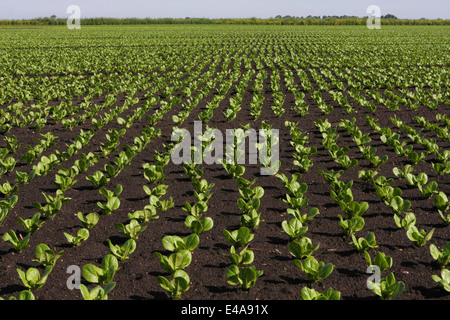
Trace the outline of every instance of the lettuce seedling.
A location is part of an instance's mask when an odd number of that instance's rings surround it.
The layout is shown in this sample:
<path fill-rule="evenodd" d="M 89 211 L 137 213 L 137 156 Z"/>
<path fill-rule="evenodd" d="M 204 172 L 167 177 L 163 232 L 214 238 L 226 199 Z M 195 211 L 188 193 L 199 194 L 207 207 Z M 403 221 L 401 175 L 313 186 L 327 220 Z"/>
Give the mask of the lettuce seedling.
<path fill-rule="evenodd" d="M 226 239 L 230 244 L 235 246 L 240 247 L 246 246 L 249 242 L 253 240 L 254 236 L 255 235 L 250 233 L 250 229 L 246 227 L 240 227 L 239 229 L 231 232 L 227 230 L 223 230 L 223 233 Z"/>
<path fill-rule="evenodd" d="M 199 234 L 200 234 L 213 228 L 213 219 L 209 217 L 207 217 L 203 219 L 199 219 L 191 215 L 190 215 L 186 217 L 185 222 L 186 227 L 194 233 Z"/>
<path fill-rule="evenodd" d="M 314 256 L 307 256 L 303 261 L 299 259 L 294 259 L 294 264 L 302 270 L 311 281 L 317 282 L 326 278 L 331 274 L 335 266 L 331 263 L 326 264 L 322 261 L 318 262 Z"/>
<path fill-rule="evenodd" d="M 358 173 L 358 178 L 364 181 L 368 182 L 375 183 L 375 176 L 379 174 L 380 170 L 374 170 L 376 171 L 370 170 L 359 170 Z"/>
<path fill-rule="evenodd" d="M 190 286 L 190 279 L 187 273 L 183 270 L 176 270 L 173 275 L 171 282 L 166 278 L 162 276 L 158 276 L 157 279 L 158 282 L 162 288 L 168 291 L 172 299 L 180 299 L 185 292 L 189 290 Z"/>
<path fill-rule="evenodd" d="M 19 186 L 20 185 L 16 184 L 13 186 L 7 181 L 1 185 L 0 186 L 0 192 L 5 195 L 5 196 L 10 197 L 19 190 Z"/>
<path fill-rule="evenodd" d="M 173 253 L 168 256 L 166 256 L 156 251 L 155 254 L 160 260 L 160 264 L 163 269 L 172 274 L 173 274 L 178 270 L 184 269 L 191 264 L 192 260 L 192 255 L 191 251 L 187 250 L 182 250 Z"/>
<path fill-rule="evenodd" d="M 427 199 L 431 198 L 434 194 L 438 194 L 439 193 L 438 188 L 438 183 L 435 181 L 433 181 L 428 184 L 424 186 L 422 191 L 421 192 L 422 196 Z"/>
<path fill-rule="evenodd" d="M 358 252 L 364 252 L 370 249 L 371 248 L 377 248 L 378 246 L 376 242 L 375 235 L 373 232 L 371 232 L 367 234 L 365 238 L 359 238 L 358 240 L 354 234 L 352 236 L 352 240 L 351 244 L 356 248 Z"/>
<path fill-rule="evenodd" d="M 152 205 L 146 205 L 143 210 L 138 210 L 132 213 L 128 213 L 128 217 L 131 221 L 133 219 L 138 221 L 140 223 L 147 223 L 154 220 L 158 219 L 159 217 L 157 214 L 156 207 Z"/>
<path fill-rule="evenodd" d="M 151 165 L 147 163 L 143 164 L 144 176 L 150 183 L 159 183 L 164 181 L 164 176 L 163 167 L 158 165 Z"/>
<path fill-rule="evenodd" d="M 0 224 L 2 224 L 6 218 L 9 212 L 9 210 L 5 209 L 1 208 L 3 209 L 0 209 Z"/>
<path fill-rule="evenodd" d="M 172 197 L 169 198 L 164 200 L 158 200 L 155 204 L 156 208 L 160 211 L 163 212 L 167 211 L 172 208 L 173 208 L 175 204 Z"/>
<path fill-rule="evenodd" d="M 22 290 L 19 294 L 17 298 L 13 296 L 12 296 L 7 300 L 35 300 L 35 297 L 31 290 Z M 0 300 L 4 300 L 4 299 L 0 297 Z"/>
<path fill-rule="evenodd" d="M 254 253 L 253 251 L 248 249 L 248 245 L 242 249 L 239 253 L 239 255 L 236 251 L 236 250 L 235 246 L 231 246 L 230 251 L 230 255 L 227 256 L 233 265 L 235 265 L 239 267 L 247 264 L 251 264 L 253 262 L 254 258 Z"/>
<path fill-rule="evenodd" d="M 40 271 L 36 268 L 30 268 L 25 272 L 20 269 L 17 269 L 19 276 L 25 286 L 31 290 L 36 290 L 40 288 L 46 283 L 47 279 L 53 268 L 52 266 L 47 266 L 44 271 L 43 275 L 41 275 Z"/>
<path fill-rule="evenodd" d="M 397 282 L 395 278 L 393 273 L 391 271 L 386 277 L 381 279 L 379 283 L 370 281 L 370 280 L 367 281 L 369 289 L 377 295 L 383 300 L 390 300 L 397 297 L 402 293 L 405 288 L 404 282 L 400 281 Z"/>
<path fill-rule="evenodd" d="M 261 213 L 258 213 L 257 210 L 253 209 L 249 211 L 251 212 L 245 213 L 243 214 L 240 219 L 241 225 L 242 225 L 254 230 L 258 229 L 261 219 Z"/>
<path fill-rule="evenodd" d="M 299 209 L 295 209 L 289 208 L 287 210 L 287 214 L 292 217 L 298 220 L 303 224 L 305 224 L 313 220 L 316 215 L 319 214 L 319 209 L 317 208 L 312 208 L 307 212 L 309 213 L 301 214 L 301 213 Z"/>
<path fill-rule="evenodd" d="M 380 272 L 387 270 L 392 267 L 393 261 L 392 257 L 389 256 L 379 251 L 377 252 L 374 259 L 374 263 L 372 263 L 372 260 L 368 252 L 369 251 L 364 251 L 364 256 L 368 266 L 377 265 L 380 270 Z"/>
<path fill-rule="evenodd" d="M 394 220 L 396 224 L 399 228 L 403 228 L 406 230 L 410 229 L 408 228 L 415 225 L 416 221 L 416 217 L 414 213 L 413 212 L 409 212 L 407 213 L 406 213 L 404 218 L 401 217 L 401 215 L 394 215 Z"/>
<path fill-rule="evenodd" d="M 447 196 L 444 192 L 441 191 L 436 195 L 434 199 L 434 203 L 440 213 L 442 214 L 449 210 L 450 208 L 450 203 Z"/>
<path fill-rule="evenodd" d="M 15 251 L 19 253 L 23 251 L 24 249 L 28 247 L 28 244 L 30 239 L 31 233 L 29 233 L 24 237 L 20 240 L 14 230 L 10 230 L 10 231 L 4 234 L 2 239 L 6 242 L 10 242 L 13 246 Z"/>
<path fill-rule="evenodd" d="M 381 201 L 382 201 L 387 205 L 389 206 L 391 202 L 394 197 L 399 196 L 399 198 L 402 194 L 402 190 L 400 188 L 396 187 L 394 188 L 390 186 L 383 186 L 385 187 L 376 186 L 376 192 Z"/>
<path fill-rule="evenodd" d="M 192 251 L 198 246 L 199 242 L 199 237 L 196 233 L 192 233 L 192 234 L 184 238 L 182 238 L 178 236 L 166 236 L 162 239 L 162 243 L 165 249 L 172 252 L 178 252 L 182 250 L 187 250 Z"/>
<path fill-rule="evenodd" d="M 119 198 L 117 197 L 113 197 L 109 199 L 108 199 L 106 203 L 104 204 L 100 203 L 102 202 L 97 202 L 98 207 L 102 210 L 103 214 L 108 215 L 112 214 L 111 213 L 119 208 L 121 203 Z"/>
<path fill-rule="evenodd" d="M 99 214 L 96 212 L 94 212 L 87 214 L 85 217 L 82 212 L 79 212 L 77 215 L 82 224 L 84 228 L 91 229 L 98 223 L 99 219 Z"/>
<path fill-rule="evenodd" d="M 106 284 L 112 281 L 115 274 L 119 269 L 118 259 L 112 254 L 107 254 L 102 260 L 100 267 L 92 264 L 87 264 L 83 266 L 82 271 L 82 275 L 85 280 L 91 283 L 97 283 Z"/>
<path fill-rule="evenodd" d="M 119 223 L 115 224 L 115 228 L 119 230 L 121 234 L 131 239 L 137 240 L 139 236 L 139 234 L 146 230 L 147 226 L 141 226 L 139 222 L 137 220 L 133 219 L 127 224 L 125 226 L 123 223 Z"/>
<path fill-rule="evenodd" d="M 391 208 L 394 214 L 399 215 L 407 211 L 411 206 L 411 202 L 408 200 L 404 200 L 399 196 L 394 196 L 391 201 L 389 205 Z"/>
<path fill-rule="evenodd" d="M 436 245 L 432 244 L 430 246 L 430 253 L 434 260 L 435 260 L 442 266 L 446 266 L 450 264 L 450 241 L 448 241 L 442 250 L 439 250 Z"/>
<path fill-rule="evenodd" d="M 282 223 L 282 227 L 285 233 L 289 235 L 291 240 L 295 240 L 299 238 L 305 234 L 307 232 L 308 228 L 307 226 L 303 226 L 303 225 L 300 220 L 293 218 L 295 219 L 288 220 L 290 221 L 284 220 Z"/>
<path fill-rule="evenodd" d="M 441 271 L 441 275 L 440 277 L 436 275 L 432 275 L 432 279 L 436 282 L 440 284 L 447 292 L 450 292 L 450 270 L 446 269 L 442 269 Z"/>
<path fill-rule="evenodd" d="M 40 220 L 40 214 L 38 211 L 32 218 L 28 219 L 24 219 L 20 217 L 17 218 L 19 224 L 24 228 L 27 233 L 33 234 L 46 222 L 39 222 Z"/>
<path fill-rule="evenodd" d="M 97 188 L 100 188 L 106 184 L 110 181 L 110 178 L 106 177 L 102 171 L 97 171 L 92 175 L 87 175 L 86 178 L 89 181 Z"/>
<path fill-rule="evenodd" d="M 94 288 L 90 291 L 88 289 L 84 284 L 80 284 L 80 291 L 82 295 L 84 300 L 88 301 L 89 300 L 108 300 L 108 293 L 112 291 L 116 284 L 115 282 L 111 282 L 107 284 L 106 284 L 104 288 L 103 288 L 99 285 Z"/>
<path fill-rule="evenodd" d="M 435 230 L 435 228 L 434 228 L 427 234 L 425 230 L 421 229 L 420 231 L 415 225 L 413 225 L 408 228 L 406 233 L 409 240 L 413 242 L 418 246 L 422 246 L 431 239 Z"/>
<path fill-rule="evenodd" d="M 359 231 L 364 227 L 365 223 L 364 219 L 362 217 L 358 216 L 345 220 L 343 218 L 340 214 L 338 215 L 340 222 L 339 220 L 339 224 L 345 236 L 350 236 L 350 237 L 355 233 Z"/>
<path fill-rule="evenodd" d="M 5 209 L 10 210 L 14 208 L 18 201 L 18 196 L 16 195 L 12 195 L 11 197 L 6 200 L 1 200 L 0 203 L 0 208 L 1 208 Z"/>
<path fill-rule="evenodd" d="M 290 242 L 288 246 L 289 252 L 297 259 L 303 259 L 309 256 L 310 256 L 319 249 L 320 245 L 319 243 L 315 248 L 312 244 L 312 242 L 310 238 L 306 237 L 302 237 L 301 239 Z"/>
<path fill-rule="evenodd" d="M 301 293 L 302 300 L 340 300 L 341 295 L 339 291 L 334 290 L 331 288 L 322 293 L 319 292 L 313 289 L 311 289 L 307 287 L 303 287 Z"/>
<path fill-rule="evenodd" d="M 248 290 L 256 284 L 256 280 L 263 275 L 263 271 L 257 270 L 255 266 L 245 267 L 241 269 L 236 265 L 232 264 L 227 270 L 227 282 L 232 285 L 239 286 L 244 290 Z"/>
<path fill-rule="evenodd" d="M 36 248 L 35 254 L 37 259 L 33 259 L 32 261 L 41 263 L 45 267 L 49 266 L 53 267 L 56 263 L 59 258 L 64 254 L 64 250 L 59 251 L 61 252 L 56 253 L 52 250 L 46 244 L 42 243 L 43 244 L 39 244 Z"/>
<path fill-rule="evenodd" d="M 73 186 L 79 181 L 69 176 L 64 176 L 56 173 L 54 182 L 62 192 L 66 191 L 73 187 Z"/>
<path fill-rule="evenodd" d="M 106 239 L 111 253 L 112 254 L 118 259 L 122 261 L 128 259 L 129 259 L 130 255 L 135 251 L 137 245 L 136 244 L 135 240 L 131 239 L 129 239 L 121 246 L 117 245 L 113 245 L 110 239 Z"/>
<path fill-rule="evenodd" d="M 368 210 L 369 206 L 367 202 L 362 202 L 360 203 L 353 201 L 346 206 L 342 206 L 341 208 L 342 210 L 349 218 L 360 217 Z"/>
<path fill-rule="evenodd" d="M 74 246 L 78 246 L 82 244 L 85 240 L 87 240 L 89 236 L 89 232 L 88 229 L 84 228 L 83 228 L 77 232 L 77 236 L 73 236 L 65 232 L 64 233 L 65 236 L 69 243 L 70 243 Z"/>

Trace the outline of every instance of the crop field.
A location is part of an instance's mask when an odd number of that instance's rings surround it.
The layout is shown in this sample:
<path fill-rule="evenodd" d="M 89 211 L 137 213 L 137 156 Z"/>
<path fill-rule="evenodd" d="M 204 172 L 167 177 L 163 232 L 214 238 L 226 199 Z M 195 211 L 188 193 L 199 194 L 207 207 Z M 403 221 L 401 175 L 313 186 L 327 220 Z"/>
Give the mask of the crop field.
<path fill-rule="evenodd" d="M 0 27 L 0 268 L 0 297 L 4 299 L 71 300 L 95 299 L 124 300 L 297 300 L 319 298 L 350 300 L 448 300 L 450 296 L 450 135 L 450 26 L 383 26 L 380 31 L 358 26 L 143 25 L 139 26 L 84 26 L 79 30 L 70 30 L 64 26 Z M 216 161 L 176 162 L 174 158 L 202 155 L 202 150 Z M 242 143 L 245 149 L 224 149 L 226 131 L 233 129 L 235 147 Z M 263 132 L 256 144 L 246 132 Z M 252 150 L 260 155 L 255 163 L 249 160 Z M 234 163 L 223 160 L 230 156 L 244 161 Z M 222 141 L 208 129 L 224 134 Z"/>

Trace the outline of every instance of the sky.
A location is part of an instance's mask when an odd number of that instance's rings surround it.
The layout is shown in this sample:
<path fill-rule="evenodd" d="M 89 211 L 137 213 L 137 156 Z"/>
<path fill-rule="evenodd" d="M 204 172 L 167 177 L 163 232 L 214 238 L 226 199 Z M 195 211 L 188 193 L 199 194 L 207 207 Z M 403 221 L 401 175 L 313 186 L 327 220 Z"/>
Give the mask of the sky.
<path fill-rule="evenodd" d="M 122 18 L 127 17 L 148 18 L 183 18 L 187 17 L 196 18 L 270 18 L 278 15 L 303 16 L 343 15 L 358 16 L 365 16 L 370 15 L 366 12 L 368 5 L 378 5 L 381 10 L 381 15 L 388 14 L 393 14 L 399 18 L 418 19 L 422 18 L 433 19 L 439 18 L 450 19 L 450 0 L 329 0 L 316 0 L 310 1 L 296 0 L 162 0 L 71 0 L 0 0 L 0 19 L 25 19 L 55 15 L 60 18 L 67 18 L 70 14 L 66 12 L 70 4 L 79 6 L 81 13 L 81 18 L 102 17 L 113 17 Z"/>

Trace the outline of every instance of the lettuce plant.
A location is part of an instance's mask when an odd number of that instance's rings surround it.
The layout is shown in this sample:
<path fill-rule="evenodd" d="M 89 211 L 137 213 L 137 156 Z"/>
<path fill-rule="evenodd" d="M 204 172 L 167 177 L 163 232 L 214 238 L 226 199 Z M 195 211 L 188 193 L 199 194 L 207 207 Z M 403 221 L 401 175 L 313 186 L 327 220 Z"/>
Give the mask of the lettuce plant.
<path fill-rule="evenodd" d="M 76 236 L 71 235 L 65 232 L 64 233 L 65 236 L 68 242 L 72 244 L 74 246 L 78 246 L 82 244 L 83 242 L 89 238 L 89 233 L 88 229 L 84 228 L 83 228 L 78 231 Z"/>
<path fill-rule="evenodd" d="M 444 266 L 446 266 L 450 264 L 450 241 L 448 241 L 442 250 L 439 250 L 437 246 L 433 244 L 430 245 L 430 253 L 433 258 L 433 259 L 437 261 L 439 265 Z"/>
<path fill-rule="evenodd" d="M 435 181 L 433 181 L 426 185 L 425 185 L 421 191 L 422 196 L 427 199 L 431 198 L 434 194 L 438 194 L 439 193 L 438 188 L 438 183 Z"/>
<path fill-rule="evenodd" d="M 307 256 L 303 261 L 299 259 L 294 259 L 294 264 L 302 270 L 311 281 L 316 282 L 320 281 L 327 278 L 332 272 L 335 266 L 331 263 L 326 264 L 322 261 L 318 262 L 316 258 L 312 256 Z"/>
<path fill-rule="evenodd" d="M 434 199 L 434 203 L 438 210 L 440 215 L 442 215 L 450 209 L 450 203 L 447 196 L 444 192 L 441 191 L 436 195 Z"/>
<path fill-rule="evenodd" d="M 243 247 L 247 245 L 249 242 L 253 240 L 254 236 L 255 235 L 250 233 L 250 229 L 246 227 L 240 227 L 239 229 L 231 232 L 227 230 L 223 230 L 223 233 L 225 237 L 229 244 L 239 247 Z"/>
<path fill-rule="evenodd" d="M 111 254 L 107 254 L 102 260 L 100 268 L 93 264 L 87 264 L 83 266 L 82 271 L 82 275 L 85 280 L 91 283 L 97 283 L 106 284 L 111 282 L 115 274 L 119 270 L 119 266 L 117 258 Z"/>
<path fill-rule="evenodd" d="M 389 205 L 391 208 L 394 214 L 399 215 L 407 211 L 411 206 L 411 202 L 408 200 L 404 200 L 399 196 L 394 196 L 391 201 Z"/>
<path fill-rule="evenodd" d="M 387 255 L 382 252 L 378 251 L 375 256 L 374 260 L 372 263 L 372 259 L 369 254 L 368 251 L 364 251 L 364 256 L 366 261 L 369 266 L 375 265 L 379 267 L 381 273 L 382 272 L 392 267 L 393 263 L 393 258 Z"/>
<path fill-rule="evenodd" d="M 140 223 L 147 223 L 153 220 L 155 220 L 159 218 L 157 214 L 156 207 L 152 205 L 147 205 L 143 208 L 145 209 L 135 211 L 132 213 L 128 213 L 128 218 L 131 220 L 136 220 Z"/>
<path fill-rule="evenodd" d="M 400 188 L 396 187 L 394 188 L 390 186 L 383 186 L 385 187 L 376 186 L 376 192 L 381 201 L 382 201 L 387 205 L 389 206 L 391 202 L 394 197 L 399 196 L 399 198 L 402 194 L 402 190 Z"/>
<path fill-rule="evenodd" d="M 367 234 L 365 238 L 357 238 L 353 233 L 352 237 L 352 241 L 351 244 L 355 247 L 358 252 L 364 252 L 372 248 L 377 248 L 378 246 L 376 242 L 375 233 L 371 232 Z"/>
<path fill-rule="evenodd" d="M 111 282 L 107 284 L 106 284 L 104 288 L 103 288 L 99 285 L 94 288 L 90 291 L 89 290 L 84 284 L 80 284 L 80 291 L 83 297 L 83 299 L 87 301 L 92 300 L 108 300 L 108 295 L 112 290 L 115 286 L 116 284 L 115 282 Z"/>
<path fill-rule="evenodd" d="M 4 234 L 3 237 L 4 242 L 8 242 L 12 244 L 15 251 L 19 253 L 21 252 L 28 247 L 28 245 L 31 235 L 31 233 L 27 233 L 27 235 L 19 240 L 18 236 L 17 235 L 14 230 L 10 230 L 10 231 Z"/>
<path fill-rule="evenodd" d="M 237 265 L 231 264 L 227 270 L 227 282 L 232 285 L 239 286 L 244 290 L 248 290 L 256 284 L 256 280 L 263 275 L 263 271 L 257 270 L 255 266 L 239 268 Z"/>
<path fill-rule="evenodd" d="M 199 236 L 195 233 L 193 233 L 188 236 L 183 238 L 182 238 L 178 236 L 166 236 L 162 239 L 162 243 L 165 249 L 172 252 L 177 252 L 183 250 L 187 250 L 192 251 L 198 246 L 199 242 Z"/>
<path fill-rule="evenodd" d="M 0 203 L 0 208 L 1 208 L 5 209 L 10 210 L 14 208 L 18 201 L 18 196 L 16 195 L 12 195 L 11 197 L 6 200 L 1 200 Z"/>
<path fill-rule="evenodd" d="M 121 203 L 119 198 L 114 196 L 108 199 L 107 199 L 106 203 L 97 202 L 98 207 L 102 210 L 103 214 L 108 215 L 112 214 L 111 213 L 119 208 Z"/>
<path fill-rule="evenodd" d="M 436 275 L 432 275 L 432 279 L 443 287 L 445 291 L 450 292 L 450 270 L 446 269 L 442 269 L 441 271 L 441 275 L 440 276 Z"/>
<path fill-rule="evenodd" d="M 7 209 L 2 208 L 1 210 L 0 208 L 0 224 L 2 224 L 6 218 L 9 212 L 9 210 Z"/>
<path fill-rule="evenodd" d="M 128 259 L 129 259 L 130 255 L 135 251 L 137 245 L 134 239 L 129 239 L 121 246 L 112 244 L 111 240 L 107 238 L 107 242 L 111 253 L 112 254 L 118 259 L 122 261 Z"/>
<path fill-rule="evenodd" d="M 33 261 L 38 262 L 44 266 L 46 267 L 49 266 L 53 267 L 56 263 L 59 258 L 64 254 L 64 250 L 59 251 L 61 252 L 56 253 L 45 244 L 41 242 L 36 248 L 35 254 L 37 259 L 33 259 Z"/>
<path fill-rule="evenodd" d="M 182 270 L 191 264 L 192 260 L 192 254 L 190 250 L 184 249 L 173 253 L 168 256 L 162 254 L 158 252 L 155 252 L 155 255 L 159 258 L 161 267 L 173 275 L 177 270 Z"/>
<path fill-rule="evenodd" d="M 194 216 L 190 215 L 186 217 L 185 222 L 186 227 L 194 233 L 199 234 L 200 234 L 213 228 L 213 219 L 209 217 L 203 218 L 205 219 L 200 219 Z"/>
<path fill-rule="evenodd" d="M 338 215 L 339 219 L 339 224 L 345 236 L 351 236 L 362 229 L 364 227 L 365 223 L 364 219 L 360 216 L 356 216 L 352 218 L 344 220 L 342 216 L 340 214 Z"/>
<path fill-rule="evenodd" d="M 170 197 L 170 198 L 162 200 L 158 200 L 155 205 L 158 210 L 162 212 L 168 211 L 169 209 L 173 208 L 175 204 L 172 197 Z"/>
<path fill-rule="evenodd" d="M 253 209 L 246 213 L 245 213 L 241 216 L 240 221 L 241 225 L 249 228 L 254 230 L 258 229 L 260 224 L 261 218 L 261 213 L 258 213 L 258 211 L 254 209 Z"/>
<path fill-rule="evenodd" d="M 251 264 L 253 262 L 254 258 L 254 253 L 253 251 L 248 249 L 248 245 L 247 244 L 238 254 L 235 247 L 236 246 L 231 246 L 230 250 L 230 254 L 227 256 L 231 263 L 239 267 L 247 264 Z"/>
<path fill-rule="evenodd" d="M 46 222 L 40 222 L 40 214 L 39 212 L 32 216 L 34 217 L 28 219 L 24 219 L 20 217 L 17 218 L 19 224 L 24 228 L 27 233 L 33 234 Z"/>
<path fill-rule="evenodd" d="M 163 167 L 159 165 L 151 165 L 147 163 L 143 164 L 144 176 L 150 183 L 159 183 L 164 181 L 164 176 Z"/>
<path fill-rule="evenodd" d="M 99 219 L 99 214 L 96 212 L 89 213 L 85 215 L 84 216 L 82 212 L 78 212 L 77 216 L 81 222 L 84 228 L 91 229 L 98 223 Z"/>
<path fill-rule="evenodd" d="M 400 281 L 396 281 L 394 274 L 391 271 L 386 277 L 381 279 L 379 283 L 368 280 L 368 286 L 372 292 L 379 296 L 383 300 L 390 300 L 397 297 L 404 291 L 405 287 L 404 282 Z"/>
<path fill-rule="evenodd" d="M 31 290 L 23 290 L 19 293 L 18 297 L 11 296 L 9 299 L 10 300 L 35 300 L 35 297 Z M 4 300 L 4 299 L 0 297 L 0 300 Z"/>
<path fill-rule="evenodd" d="M 13 186 L 7 181 L 1 185 L 0 186 L 0 192 L 4 195 L 8 197 L 10 197 L 19 190 L 19 185 L 17 184 L 13 185 Z"/>
<path fill-rule="evenodd" d="M 97 188 L 100 188 L 110 181 L 110 178 L 106 177 L 102 171 L 96 171 L 95 173 L 91 175 L 87 175 L 86 178 L 89 181 Z"/>
<path fill-rule="evenodd" d="M 25 286 L 31 290 L 36 290 L 42 287 L 46 282 L 49 275 L 53 269 L 53 267 L 48 265 L 45 269 L 43 274 L 41 275 L 40 271 L 36 268 L 32 268 L 32 267 L 26 270 L 26 272 L 22 271 L 21 269 L 17 269 L 19 276 Z"/>
<path fill-rule="evenodd" d="M 434 228 L 428 233 L 424 230 L 423 229 L 419 230 L 415 225 L 413 225 L 408 228 L 406 233 L 409 240 L 413 242 L 418 246 L 422 246 L 426 244 L 432 237 L 435 230 L 435 228 Z"/>
<path fill-rule="evenodd" d="M 289 235 L 291 240 L 295 240 L 299 238 L 305 234 L 307 232 L 308 228 L 307 226 L 303 226 L 303 225 L 300 220 L 294 218 L 288 221 L 286 220 L 285 219 L 282 223 L 282 228 L 287 235 Z"/>
<path fill-rule="evenodd" d="M 137 220 L 133 219 L 127 224 L 119 223 L 115 224 L 115 228 L 119 230 L 121 234 L 131 239 L 137 240 L 139 236 L 139 234 L 146 230 L 147 226 L 141 226 L 140 224 Z"/>
<path fill-rule="evenodd" d="M 317 208 L 311 208 L 307 213 L 303 214 L 301 213 L 299 209 L 295 209 L 289 208 L 287 210 L 287 214 L 292 217 L 298 220 L 303 224 L 305 224 L 313 220 L 315 216 L 319 214 L 319 209 Z"/>
<path fill-rule="evenodd" d="M 301 294 L 302 300 L 340 300 L 341 295 L 339 291 L 334 290 L 330 288 L 322 293 L 319 292 L 314 289 L 312 289 L 307 287 L 303 287 L 301 291 Z"/>
<path fill-rule="evenodd" d="M 56 173 L 54 182 L 62 192 L 66 191 L 73 187 L 73 186 L 79 181 L 69 176 L 64 176 Z"/>
<path fill-rule="evenodd" d="M 394 220 L 396 224 L 399 228 L 403 228 L 406 230 L 410 229 L 408 228 L 415 225 L 416 221 L 416 217 L 414 213 L 412 212 L 407 212 L 404 217 L 403 219 L 401 216 L 402 215 L 394 215 Z"/>
<path fill-rule="evenodd" d="M 289 252 L 297 259 L 303 259 L 309 256 L 310 256 L 319 249 L 320 245 L 320 244 L 314 247 L 310 238 L 306 237 L 302 237 L 301 239 L 293 241 L 290 242 L 288 246 Z"/>
<path fill-rule="evenodd" d="M 183 270 L 177 270 L 173 273 L 172 280 L 169 281 L 166 277 L 161 276 L 157 276 L 157 280 L 161 287 L 169 292 L 172 299 L 180 299 L 185 292 L 189 290 L 190 286 L 190 279 L 188 274 Z"/>

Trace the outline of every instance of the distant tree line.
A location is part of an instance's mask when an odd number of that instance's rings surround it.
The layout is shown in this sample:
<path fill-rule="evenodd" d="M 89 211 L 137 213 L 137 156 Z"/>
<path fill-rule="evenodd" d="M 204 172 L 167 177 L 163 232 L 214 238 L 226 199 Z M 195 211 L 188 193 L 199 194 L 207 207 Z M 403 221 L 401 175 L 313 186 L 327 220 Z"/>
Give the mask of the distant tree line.
<path fill-rule="evenodd" d="M 105 17 L 91 18 L 81 18 L 81 25 L 128 25 L 151 24 L 231 24 L 264 25 L 365 25 L 368 17 L 346 16 L 311 16 L 302 17 L 278 15 L 272 18 L 263 19 L 259 18 L 225 18 L 221 19 L 193 18 L 188 17 L 184 18 L 109 18 Z M 383 25 L 450 25 L 450 19 L 400 19 L 390 13 L 381 17 Z M 0 25 L 65 25 L 68 18 L 58 18 L 54 16 L 22 20 L 0 20 Z"/>

